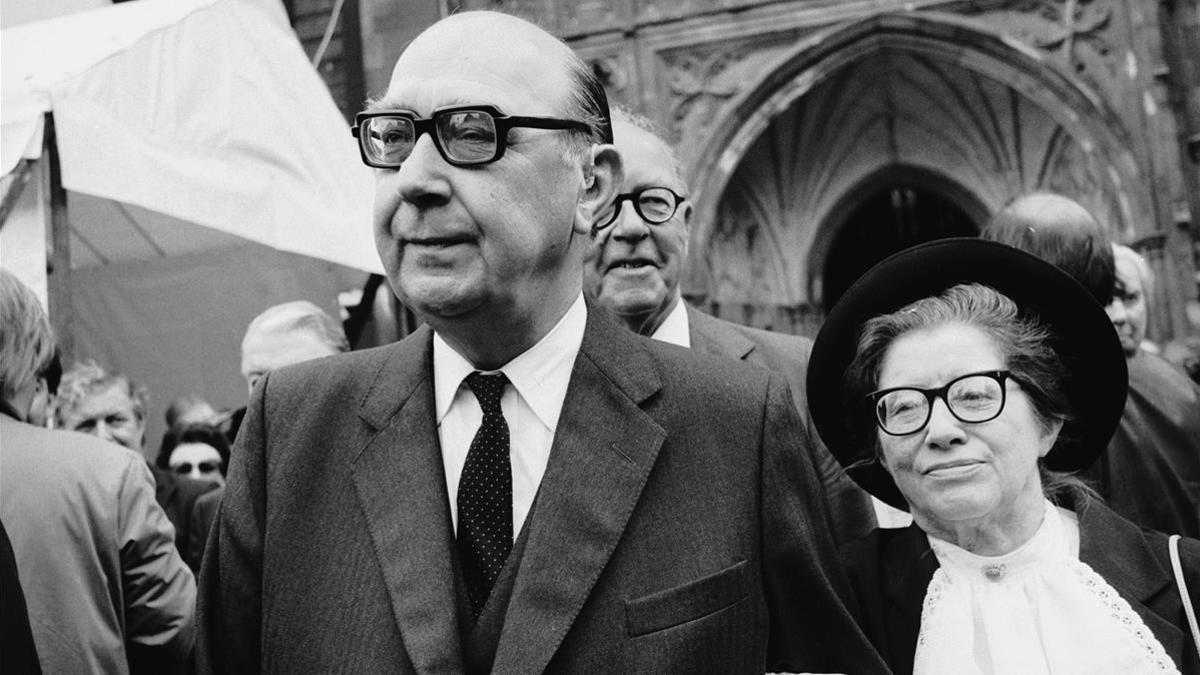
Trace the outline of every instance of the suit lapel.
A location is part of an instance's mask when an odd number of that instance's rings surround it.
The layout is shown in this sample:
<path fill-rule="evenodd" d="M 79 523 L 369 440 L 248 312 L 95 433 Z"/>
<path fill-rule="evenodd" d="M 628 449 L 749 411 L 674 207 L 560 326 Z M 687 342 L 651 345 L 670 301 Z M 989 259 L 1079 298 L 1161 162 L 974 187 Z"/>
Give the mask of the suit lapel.
<path fill-rule="evenodd" d="M 543 672 L 565 636 L 621 538 L 667 433 L 638 406 L 660 388 L 654 365 L 637 337 L 603 317 L 598 309 L 589 306 L 587 330 L 574 367 L 549 460 L 529 524 L 530 532 L 504 625 L 494 667 L 496 672 Z"/>
<path fill-rule="evenodd" d="M 685 304 L 692 347 L 706 353 L 726 356 L 741 360 L 746 359 L 756 346 L 754 342 L 724 323 Z"/>
<path fill-rule="evenodd" d="M 362 449 L 353 463 L 353 475 L 360 506 L 366 519 L 403 641 L 416 672 L 451 672 L 463 670 L 457 621 L 452 558 L 452 532 L 433 402 L 431 331 L 425 326 L 395 347 L 360 404 L 360 418 L 378 430 Z"/>

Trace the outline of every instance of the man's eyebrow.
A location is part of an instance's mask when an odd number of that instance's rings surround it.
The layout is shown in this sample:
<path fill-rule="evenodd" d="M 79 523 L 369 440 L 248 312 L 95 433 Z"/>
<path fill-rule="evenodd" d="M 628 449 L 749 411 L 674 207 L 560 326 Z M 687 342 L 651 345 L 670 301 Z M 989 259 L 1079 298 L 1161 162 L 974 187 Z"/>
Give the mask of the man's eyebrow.
<path fill-rule="evenodd" d="M 396 105 L 385 98 L 374 98 L 367 101 L 364 112 L 376 112 L 401 109 L 400 106 Z"/>

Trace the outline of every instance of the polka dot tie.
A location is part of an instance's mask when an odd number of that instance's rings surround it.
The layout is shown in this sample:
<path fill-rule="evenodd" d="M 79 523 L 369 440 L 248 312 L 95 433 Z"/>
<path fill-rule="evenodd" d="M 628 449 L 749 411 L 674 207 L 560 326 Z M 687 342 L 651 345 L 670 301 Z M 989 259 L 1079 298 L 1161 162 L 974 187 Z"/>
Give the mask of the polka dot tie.
<path fill-rule="evenodd" d="M 457 543 L 474 617 L 478 617 L 512 548 L 512 478 L 511 474 L 509 430 L 501 410 L 501 397 L 508 380 L 502 373 L 486 375 L 477 371 L 466 377 L 466 383 L 478 400 L 483 412 L 482 422 L 470 445 L 457 493 L 458 521 Z"/>

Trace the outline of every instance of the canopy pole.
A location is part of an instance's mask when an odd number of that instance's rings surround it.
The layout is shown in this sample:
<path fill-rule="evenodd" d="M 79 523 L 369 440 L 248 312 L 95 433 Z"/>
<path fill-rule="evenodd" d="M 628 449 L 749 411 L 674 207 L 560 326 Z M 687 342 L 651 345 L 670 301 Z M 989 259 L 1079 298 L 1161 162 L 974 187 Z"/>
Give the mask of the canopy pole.
<path fill-rule="evenodd" d="M 67 197 L 61 178 L 60 160 L 57 148 L 55 127 L 52 113 L 47 112 L 45 116 L 43 154 L 46 159 L 47 170 L 41 174 L 49 204 L 47 231 L 47 282 L 48 308 L 51 323 L 55 331 L 62 361 L 66 368 L 75 361 L 73 338 L 73 310 L 71 290 L 70 228 Z"/>
<path fill-rule="evenodd" d="M 32 162 L 27 159 L 21 159 L 14 170 L 8 176 L 9 181 L 3 192 L 2 200 L 0 200 L 0 230 L 6 223 L 9 216 L 23 192 L 25 185 L 33 172 L 31 168 Z"/>

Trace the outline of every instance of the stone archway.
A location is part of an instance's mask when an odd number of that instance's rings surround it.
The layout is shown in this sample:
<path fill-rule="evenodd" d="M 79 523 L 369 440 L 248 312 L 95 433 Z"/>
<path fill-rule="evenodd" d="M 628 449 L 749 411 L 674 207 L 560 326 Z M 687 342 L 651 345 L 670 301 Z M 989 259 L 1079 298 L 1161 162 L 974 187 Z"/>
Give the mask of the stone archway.
<path fill-rule="evenodd" d="M 1018 44 L 961 17 L 925 13 L 882 15 L 826 30 L 803 41 L 755 84 L 726 106 L 705 132 L 709 139 L 689 161 L 698 216 L 693 225 L 687 294 L 720 315 L 749 324 L 811 334 L 823 316 L 821 283 L 824 263 L 847 209 L 870 181 L 902 169 L 925 177 L 928 189 L 963 208 L 978 225 L 1013 196 L 1036 189 L 1050 189 L 1078 198 L 1123 236 L 1137 219 L 1152 219 L 1153 204 L 1119 124 L 1112 113 L 1081 84 Z"/>

